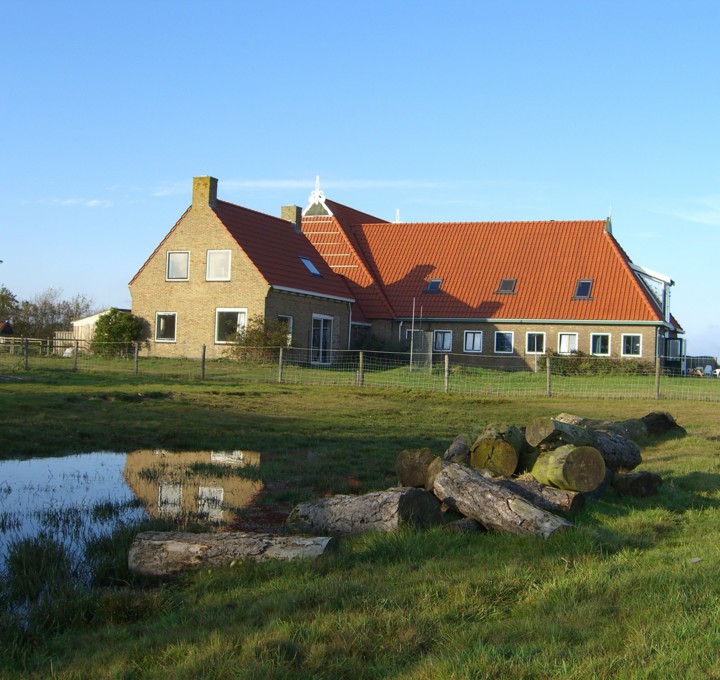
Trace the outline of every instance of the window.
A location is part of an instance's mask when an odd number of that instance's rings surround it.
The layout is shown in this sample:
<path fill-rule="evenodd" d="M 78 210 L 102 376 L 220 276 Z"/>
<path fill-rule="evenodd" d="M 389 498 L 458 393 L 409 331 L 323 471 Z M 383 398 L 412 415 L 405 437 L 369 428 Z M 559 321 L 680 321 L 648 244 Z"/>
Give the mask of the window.
<path fill-rule="evenodd" d="M 641 356 L 641 335 L 629 334 L 623 334 L 622 339 L 622 356 L 632 356 L 637 357 Z"/>
<path fill-rule="evenodd" d="M 414 351 L 420 351 L 425 349 L 425 333 L 419 329 L 411 330 L 413 329 L 406 329 L 406 342 L 409 348 L 411 346 Z"/>
<path fill-rule="evenodd" d="M 430 279 L 427 284 L 425 291 L 427 293 L 437 293 L 441 292 L 441 287 L 444 279 Z"/>
<path fill-rule="evenodd" d="M 223 507 L 224 489 L 221 487 L 209 487 L 199 486 L 197 494 L 198 514 L 206 517 L 211 521 L 222 521 L 223 517 Z"/>
<path fill-rule="evenodd" d="M 604 355 L 606 356 L 610 354 L 610 334 L 591 334 L 591 355 Z"/>
<path fill-rule="evenodd" d="M 219 344 L 223 344 L 231 342 L 235 339 L 236 334 L 246 326 L 247 310 L 243 309 L 222 308 L 216 310 L 215 338 L 215 342 Z"/>
<path fill-rule="evenodd" d="M 155 340 L 159 342 L 175 342 L 176 338 L 176 313 L 172 312 L 158 312 L 156 315 Z"/>
<path fill-rule="evenodd" d="M 189 280 L 189 251 L 168 251 L 167 255 L 166 280 Z"/>
<path fill-rule="evenodd" d="M 277 321 L 282 324 L 286 327 L 287 339 L 287 345 L 290 346 L 292 345 L 293 321 L 293 317 L 286 315 L 277 315 Z"/>
<path fill-rule="evenodd" d="M 526 353 L 531 354 L 541 354 L 545 352 L 545 332 L 528 332 L 526 335 Z"/>
<path fill-rule="evenodd" d="M 160 481 L 158 489 L 158 508 L 161 515 L 175 516 L 180 514 L 182 510 L 182 485 L 179 483 L 173 483 L 164 481 Z"/>
<path fill-rule="evenodd" d="M 559 333 L 558 338 L 558 352 L 561 354 L 567 354 L 577 352 L 578 346 L 577 348 L 578 338 L 577 333 Z"/>
<path fill-rule="evenodd" d="M 591 295 L 593 281 L 588 279 L 580 279 L 577 283 L 575 293 L 572 299 L 590 299 Z"/>
<path fill-rule="evenodd" d="M 433 338 L 433 350 L 439 352 L 450 352 L 452 349 L 452 331 L 444 330 L 435 330 Z"/>
<path fill-rule="evenodd" d="M 495 353 L 513 353 L 513 332 L 495 332 Z"/>
<path fill-rule="evenodd" d="M 332 334 L 332 317 L 317 315 L 313 315 L 312 325 L 311 346 L 311 362 L 327 364 L 331 362 Z"/>
<path fill-rule="evenodd" d="M 230 275 L 231 251 L 227 250 L 207 250 L 206 281 L 229 281 L 231 277 Z"/>
<path fill-rule="evenodd" d="M 495 293 L 498 294 L 514 294 L 515 292 L 516 279 L 512 278 L 502 278 L 499 286 Z"/>
<path fill-rule="evenodd" d="M 480 331 L 465 331 L 464 336 L 464 352 L 473 352 L 478 353 L 482 352 L 483 340 L 483 333 Z"/>
<path fill-rule="evenodd" d="M 311 260 L 305 257 L 298 258 L 301 260 L 309 272 L 314 276 L 318 277 L 322 277 L 320 272 L 315 265 Z"/>

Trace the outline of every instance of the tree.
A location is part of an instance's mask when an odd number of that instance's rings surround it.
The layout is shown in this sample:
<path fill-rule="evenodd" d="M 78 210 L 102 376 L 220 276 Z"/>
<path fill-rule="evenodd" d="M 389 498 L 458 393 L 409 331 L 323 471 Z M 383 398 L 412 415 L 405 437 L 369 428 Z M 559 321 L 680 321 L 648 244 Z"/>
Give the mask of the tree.
<path fill-rule="evenodd" d="M 18 308 L 18 303 L 17 299 L 13 293 L 2 284 L 0 287 L 0 322 L 14 319 Z"/>
<path fill-rule="evenodd" d="M 142 319 L 128 312 L 122 311 L 116 308 L 111 308 L 108 312 L 100 316 L 95 325 L 92 341 L 92 351 L 102 356 L 110 356 L 125 355 L 132 351 L 133 345 L 136 341 L 140 340 L 144 331 L 144 324 Z"/>
<path fill-rule="evenodd" d="M 69 299 L 61 299 L 62 290 L 50 287 L 30 300 L 24 300 L 18 305 L 13 318 L 13 325 L 16 336 L 45 339 L 52 339 L 56 330 L 71 330 L 71 321 L 89 315 L 93 306 L 93 301 L 83 295 L 76 295 Z"/>

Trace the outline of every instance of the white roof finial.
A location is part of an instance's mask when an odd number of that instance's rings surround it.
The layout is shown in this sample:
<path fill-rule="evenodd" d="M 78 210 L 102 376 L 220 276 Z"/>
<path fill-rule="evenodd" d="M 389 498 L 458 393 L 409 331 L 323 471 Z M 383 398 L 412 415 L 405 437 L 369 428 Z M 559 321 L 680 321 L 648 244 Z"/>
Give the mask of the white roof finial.
<path fill-rule="evenodd" d="M 399 223 L 401 222 L 400 217 L 400 212 L 399 208 L 397 209 L 396 210 L 395 223 Z"/>
<path fill-rule="evenodd" d="M 323 215 L 332 216 L 332 212 L 325 203 L 325 197 L 323 192 L 320 188 L 320 182 L 319 175 L 316 175 L 315 189 L 310 193 L 308 206 L 303 211 L 303 216 L 318 216 Z"/>
<path fill-rule="evenodd" d="M 320 183 L 319 174 L 316 177 L 315 187 L 314 191 L 310 193 L 309 201 L 310 205 L 324 203 L 325 199 L 324 194 L 320 188 Z"/>

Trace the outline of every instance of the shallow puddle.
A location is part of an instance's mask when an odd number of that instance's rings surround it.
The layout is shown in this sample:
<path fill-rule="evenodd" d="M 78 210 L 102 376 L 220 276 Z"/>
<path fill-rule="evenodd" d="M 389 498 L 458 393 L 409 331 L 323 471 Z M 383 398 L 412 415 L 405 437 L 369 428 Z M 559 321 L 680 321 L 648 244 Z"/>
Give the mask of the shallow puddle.
<path fill-rule="evenodd" d="M 245 451 L 201 451 L 176 453 L 160 450 L 141 450 L 128 453 L 102 452 L 25 460 L 0 461 L 0 566 L 4 563 L 11 542 L 45 533 L 70 547 L 73 554 L 82 554 L 86 542 L 96 536 L 109 534 L 120 525 L 135 524 L 149 517 L 186 518 L 216 524 L 229 523 L 236 519 L 236 510 L 249 506 L 263 487 L 258 475 L 260 453 Z"/>

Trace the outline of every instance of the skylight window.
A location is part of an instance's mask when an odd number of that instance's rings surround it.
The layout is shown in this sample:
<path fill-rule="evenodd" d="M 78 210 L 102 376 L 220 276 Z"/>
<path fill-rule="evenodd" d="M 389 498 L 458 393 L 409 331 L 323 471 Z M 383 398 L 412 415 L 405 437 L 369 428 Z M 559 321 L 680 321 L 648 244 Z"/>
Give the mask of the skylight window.
<path fill-rule="evenodd" d="M 498 289 L 496 290 L 496 294 L 514 294 L 515 292 L 516 279 L 512 278 L 503 278 L 500 282 Z"/>
<path fill-rule="evenodd" d="M 444 279 L 430 279 L 427 284 L 425 291 L 427 293 L 437 293 L 441 292 L 441 287 Z"/>
<path fill-rule="evenodd" d="M 320 272 L 315 265 L 310 259 L 301 256 L 300 259 L 308 270 L 312 275 L 318 277 L 322 277 Z"/>
<path fill-rule="evenodd" d="M 589 279 L 579 279 L 577 283 L 575 293 L 572 299 L 590 299 L 591 295 L 593 281 Z"/>

